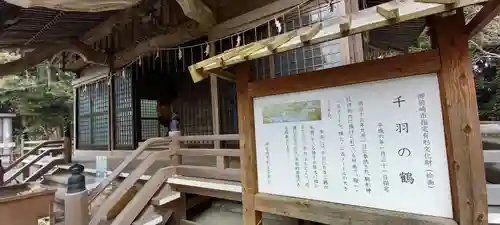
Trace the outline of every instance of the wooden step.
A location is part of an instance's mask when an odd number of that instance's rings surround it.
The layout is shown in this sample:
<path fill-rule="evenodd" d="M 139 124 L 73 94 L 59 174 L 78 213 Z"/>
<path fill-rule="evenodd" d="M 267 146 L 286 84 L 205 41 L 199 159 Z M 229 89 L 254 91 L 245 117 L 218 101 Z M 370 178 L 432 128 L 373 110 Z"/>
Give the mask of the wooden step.
<path fill-rule="evenodd" d="M 146 208 L 151 199 L 159 192 L 160 188 L 165 188 L 164 183 L 168 177 L 172 176 L 175 172 L 175 168 L 171 167 L 164 167 L 157 171 L 151 178 L 144 186 L 121 211 L 118 215 L 113 221 L 112 225 L 131 224 L 144 208 Z"/>
<path fill-rule="evenodd" d="M 175 176 L 168 179 L 167 182 L 168 184 L 172 185 L 173 189 L 179 192 L 183 193 L 187 193 L 218 198 L 222 199 L 226 199 L 236 201 L 241 201 L 241 194 L 242 190 L 241 183 L 232 181 L 226 181 L 222 180 L 201 178 L 182 176 Z"/>
<path fill-rule="evenodd" d="M 201 178 L 182 176 L 175 176 L 168 179 L 167 181 L 169 184 L 187 186 L 215 190 L 220 191 L 224 191 L 237 193 L 241 193 L 242 191 L 241 183 L 239 182 L 228 181 L 212 179 Z"/>
<path fill-rule="evenodd" d="M 173 210 L 168 210 L 162 215 L 160 215 L 160 214 L 156 212 L 148 213 L 148 216 L 144 218 L 142 218 L 132 223 L 132 225 L 152 225 L 163 224 L 172 216 L 173 212 Z"/>
<path fill-rule="evenodd" d="M 163 188 L 159 193 L 158 195 L 151 199 L 151 204 L 157 206 L 162 206 L 174 201 L 180 198 L 181 197 L 181 193 L 176 191 L 173 191 L 169 188 Z"/>

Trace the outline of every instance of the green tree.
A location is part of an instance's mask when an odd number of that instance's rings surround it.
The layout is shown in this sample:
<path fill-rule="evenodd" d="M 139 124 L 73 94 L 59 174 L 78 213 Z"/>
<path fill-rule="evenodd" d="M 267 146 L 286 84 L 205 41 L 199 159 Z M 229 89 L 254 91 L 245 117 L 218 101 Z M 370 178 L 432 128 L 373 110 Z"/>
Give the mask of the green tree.
<path fill-rule="evenodd" d="M 62 129 L 68 120 L 71 121 L 72 115 L 72 90 L 71 81 L 74 77 L 69 73 L 56 72 L 48 63 L 44 62 L 28 70 L 21 74 L 11 75 L 3 78 L 0 84 L 0 104 L 8 105 L 11 111 L 21 115 L 24 119 L 24 123 L 25 127 L 18 127 L 16 133 L 19 134 L 22 129 L 26 129 L 30 136 L 37 139 L 42 138 L 44 139 L 50 137 L 55 130 L 61 135 Z"/>

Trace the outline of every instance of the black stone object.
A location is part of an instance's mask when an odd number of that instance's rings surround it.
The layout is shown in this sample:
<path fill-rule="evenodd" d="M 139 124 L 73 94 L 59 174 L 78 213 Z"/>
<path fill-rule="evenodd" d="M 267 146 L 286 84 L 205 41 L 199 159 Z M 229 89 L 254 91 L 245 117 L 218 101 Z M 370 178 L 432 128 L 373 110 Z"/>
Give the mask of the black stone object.
<path fill-rule="evenodd" d="M 81 192 L 86 190 L 85 177 L 82 173 L 84 172 L 84 166 L 80 164 L 76 163 L 78 164 L 74 164 L 69 168 L 72 175 L 68 178 L 67 194 L 68 193 L 76 193 Z"/>

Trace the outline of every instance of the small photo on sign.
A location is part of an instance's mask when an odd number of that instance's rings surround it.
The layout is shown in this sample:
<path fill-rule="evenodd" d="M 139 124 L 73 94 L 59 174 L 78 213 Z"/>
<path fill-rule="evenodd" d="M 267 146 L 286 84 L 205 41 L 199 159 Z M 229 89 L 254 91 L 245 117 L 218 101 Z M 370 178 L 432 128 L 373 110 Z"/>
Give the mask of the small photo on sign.
<path fill-rule="evenodd" d="M 317 121 L 321 120 L 321 100 L 312 100 L 310 101 L 306 101 L 289 103 L 281 104 L 270 105 L 263 107 L 263 123 L 266 124 L 281 123 L 294 122 Z"/>

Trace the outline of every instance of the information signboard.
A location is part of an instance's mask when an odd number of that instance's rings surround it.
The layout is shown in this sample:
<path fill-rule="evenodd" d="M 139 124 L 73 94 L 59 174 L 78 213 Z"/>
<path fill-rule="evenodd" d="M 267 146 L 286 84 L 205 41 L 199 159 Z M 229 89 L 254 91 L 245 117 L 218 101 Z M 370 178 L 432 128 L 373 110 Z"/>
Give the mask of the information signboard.
<path fill-rule="evenodd" d="M 254 111 L 258 180 L 259 192 L 265 193 L 354 205 L 449 218 L 453 217 L 448 167 L 438 81 L 436 74 L 423 75 L 293 93 L 254 98 Z"/>

